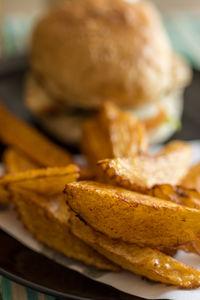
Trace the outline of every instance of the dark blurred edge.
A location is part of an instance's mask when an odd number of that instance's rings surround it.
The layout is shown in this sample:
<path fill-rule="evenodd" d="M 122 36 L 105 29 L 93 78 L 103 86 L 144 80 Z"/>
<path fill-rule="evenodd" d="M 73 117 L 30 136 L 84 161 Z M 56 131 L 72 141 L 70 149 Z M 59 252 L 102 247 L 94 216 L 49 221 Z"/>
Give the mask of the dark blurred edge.
<path fill-rule="evenodd" d="M 26 55 L 21 55 L 19 56 L 11 56 L 3 58 L 0 59 L 0 77 L 8 75 L 15 73 L 26 71 L 28 67 L 28 56 Z"/>

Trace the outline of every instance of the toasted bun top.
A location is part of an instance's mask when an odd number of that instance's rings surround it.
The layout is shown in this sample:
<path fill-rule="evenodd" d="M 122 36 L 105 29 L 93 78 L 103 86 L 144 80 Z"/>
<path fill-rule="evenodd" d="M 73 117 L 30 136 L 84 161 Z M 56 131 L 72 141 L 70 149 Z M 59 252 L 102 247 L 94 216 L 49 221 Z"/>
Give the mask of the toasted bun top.
<path fill-rule="evenodd" d="M 145 1 L 138 1 L 131 3 L 124 0 L 68 0 L 55 8 L 39 22 L 34 32 L 31 47 L 31 69 L 40 80 L 47 91 L 52 97 L 68 105 L 86 108 L 97 108 L 102 100 L 112 100 L 122 106 L 137 107 L 149 102 L 158 100 L 164 94 L 178 85 L 183 86 L 188 79 L 188 71 L 187 67 L 184 76 L 177 69 L 182 63 L 175 58 L 169 42 L 156 10 L 153 5 Z"/>

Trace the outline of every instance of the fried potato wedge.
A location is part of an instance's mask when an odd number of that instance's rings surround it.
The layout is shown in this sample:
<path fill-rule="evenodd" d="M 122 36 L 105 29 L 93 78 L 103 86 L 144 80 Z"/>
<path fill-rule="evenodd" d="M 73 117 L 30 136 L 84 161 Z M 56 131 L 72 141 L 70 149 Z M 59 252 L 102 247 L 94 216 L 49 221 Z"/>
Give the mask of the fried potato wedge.
<path fill-rule="evenodd" d="M 28 170 L 35 170 L 41 168 L 38 164 L 33 161 L 23 153 L 21 151 L 14 148 L 8 148 L 4 151 L 3 156 L 3 162 L 5 166 L 6 170 L 6 172 L 10 174 L 27 171 Z M 79 167 L 80 169 L 80 179 L 83 180 L 90 180 L 94 178 L 94 174 L 90 170 L 83 167 Z"/>
<path fill-rule="evenodd" d="M 38 169 L 40 168 L 40 165 L 39 165 L 30 159 L 24 154 L 21 151 L 14 148 L 8 148 L 4 151 L 3 156 L 3 162 L 5 166 L 6 170 L 6 172 L 11 174 L 24 171 Z"/>
<path fill-rule="evenodd" d="M 112 238 L 122 240 L 125 242 L 134 243 L 140 246 L 149 246 L 157 249 L 176 247 L 196 238 L 200 233 L 200 211 L 183 206 L 167 201 L 119 188 L 100 183 L 85 181 L 66 184 L 65 192 L 67 202 L 73 211 L 79 215 L 90 225 L 97 230 L 107 235 Z"/>
<path fill-rule="evenodd" d="M 148 148 L 148 140 L 146 131 L 143 123 L 131 114 L 120 109 L 113 103 L 108 101 L 103 103 L 99 115 L 100 122 L 105 134 L 109 139 L 110 144 L 112 149 L 112 157 L 129 157 L 139 153 L 147 152 Z"/>
<path fill-rule="evenodd" d="M 127 188 L 131 190 L 143 192 L 147 189 L 152 187 L 156 184 L 164 184 L 162 183 L 176 184 L 183 178 L 188 170 L 192 153 L 190 145 L 184 142 L 179 141 L 175 141 L 168 144 L 158 155 L 154 156 L 140 155 L 136 155 L 131 158 L 126 158 L 106 159 L 98 162 L 98 164 L 105 173 L 110 181 L 111 180 L 118 185 Z"/>
<path fill-rule="evenodd" d="M 96 166 L 96 162 L 101 159 L 107 158 L 122 157 L 128 157 L 148 150 L 148 143 L 146 131 L 144 126 L 142 122 L 141 122 L 131 114 L 125 112 L 121 110 L 111 102 L 104 102 L 101 107 L 100 111 L 96 117 L 88 120 L 83 124 L 82 147 L 84 153 L 89 163 L 92 167 Z"/>
<path fill-rule="evenodd" d="M 12 198 L 10 192 L 10 187 L 16 183 L 22 187 L 26 187 L 26 188 L 48 196 L 58 194 L 56 193 L 62 192 L 65 186 L 66 182 L 71 182 L 76 180 L 79 176 L 79 168 L 75 165 L 72 164 L 65 167 L 58 167 L 42 169 L 26 171 L 13 174 L 8 174 L 0 178 L 0 203 L 5 203 L 10 202 L 11 198 Z"/>
<path fill-rule="evenodd" d="M 108 140 L 105 136 L 98 121 L 92 118 L 84 122 L 82 130 L 82 138 L 81 145 L 82 151 L 86 157 L 89 165 L 93 169 L 95 170 L 95 173 L 98 172 L 98 168 L 97 168 L 96 164 L 99 159 L 102 159 L 108 157 L 113 157 L 112 150 L 109 143 L 106 141 Z"/>
<path fill-rule="evenodd" d="M 147 194 L 151 196 L 166 200 L 177 203 L 177 204 L 184 205 L 191 208 L 200 209 L 200 194 L 197 190 L 178 185 L 175 186 L 167 184 L 163 184 L 159 185 L 154 185 L 151 189 L 147 190 Z"/>
<path fill-rule="evenodd" d="M 157 185 L 155 186 L 151 189 L 147 191 L 147 194 L 158 198 L 163 199 L 183 205 L 192 208 L 200 209 L 200 194 L 197 190 L 190 188 L 189 188 L 182 186 L 174 186 L 166 184 L 162 184 L 164 185 Z M 191 241 L 179 247 L 179 249 L 180 249 L 186 252 L 191 252 L 200 255 L 200 239 L 198 238 L 197 238 L 193 241 Z"/>
<path fill-rule="evenodd" d="M 102 256 L 86 244 L 72 234 L 69 229 L 69 220 L 70 212 L 63 198 L 63 194 L 59 193 L 57 196 L 47 197 L 29 190 L 23 189 L 16 184 L 12 188 L 14 197 L 13 200 L 21 220 L 27 229 L 33 234 L 36 239 L 51 248 L 67 256 L 104 270 L 116 271 L 120 268 Z"/>
<path fill-rule="evenodd" d="M 200 163 L 197 164 L 191 167 L 186 175 L 182 180 L 180 184 L 186 187 L 190 188 L 194 188 L 198 190 L 200 193 Z"/>
<path fill-rule="evenodd" d="M 146 247 L 142 248 L 132 244 L 128 244 L 117 240 L 113 240 L 102 234 L 96 231 L 91 227 L 84 223 L 74 215 L 70 219 L 71 229 L 75 236 L 76 236 L 92 247 L 107 258 L 117 264 L 124 269 L 132 272 L 136 274 L 144 276 L 151 280 L 174 285 L 184 288 L 194 288 L 200 286 L 200 271 L 194 269 L 188 266 L 157 250 Z"/>
<path fill-rule="evenodd" d="M 72 162 L 72 159 L 69 153 L 53 143 L 38 131 L 34 128 L 24 122 L 13 115 L 0 103 L 0 141 L 7 145 L 12 146 L 20 150 L 26 154 L 30 158 L 41 166 L 46 167 L 63 166 L 68 164 Z"/>
<path fill-rule="evenodd" d="M 177 203 L 192 208 L 200 209 L 200 194 L 197 190 L 190 188 L 189 188 L 182 186 L 174 186 L 166 184 L 162 184 L 164 185 L 157 185 L 155 186 L 151 189 L 147 191 L 148 194 L 155 197 Z M 196 238 L 195 240 L 185 244 L 181 246 L 178 248 L 186 252 L 191 252 L 200 255 L 200 239 Z"/>

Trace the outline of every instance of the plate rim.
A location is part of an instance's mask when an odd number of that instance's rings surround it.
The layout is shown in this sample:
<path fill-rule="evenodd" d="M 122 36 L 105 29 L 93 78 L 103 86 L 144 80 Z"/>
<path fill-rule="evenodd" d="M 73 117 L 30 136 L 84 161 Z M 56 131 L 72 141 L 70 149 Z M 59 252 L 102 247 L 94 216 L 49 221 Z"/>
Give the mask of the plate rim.
<path fill-rule="evenodd" d="M 30 281 L 23 278 L 10 272 L 5 270 L 4 268 L 0 267 L 0 275 L 5 277 L 14 282 L 24 286 L 30 288 L 34 290 L 45 294 L 46 295 L 67 299 L 78 300 L 93 300 L 95 299 L 83 297 L 70 294 L 61 292 L 44 286 Z"/>

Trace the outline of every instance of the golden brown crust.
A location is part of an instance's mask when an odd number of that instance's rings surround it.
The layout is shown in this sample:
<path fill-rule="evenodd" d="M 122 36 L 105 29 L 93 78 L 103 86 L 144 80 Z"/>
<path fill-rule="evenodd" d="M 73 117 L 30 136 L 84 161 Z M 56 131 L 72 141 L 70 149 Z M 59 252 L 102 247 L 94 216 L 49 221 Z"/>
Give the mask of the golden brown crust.
<path fill-rule="evenodd" d="M 190 188 L 184 187 L 186 186 L 176 185 L 175 186 L 168 184 L 163 184 L 159 185 L 155 185 L 150 189 L 146 191 L 147 194 L 154 197 L 166 200 L 182 205 L 186 206 L 191 208 L 200 209 L 200 194 L 197 190 Z"/>
<path fill-rule="evenodd" d="M 131 157 L 140 153 L 146 153 L 148 150 L 148 139 L 146 131 L 143 123 L 133 116 L 132 114 L 119 109 L 114 103 L 107 101 L 102 104 L 99 113 L 94 117 L 89 119 L 83 123 L 82 137 L 81 144 L 82 150 L 85 155 L 88 162 L 90 166 L 94 169 L 98 175 L 100 170 L 96 165 L 98 160 L 105 158 Z"/>
<path fill-rule="evenodd" d="M 167 183 L 171 184 L 175 184 L 179 183 L 181 179 L 185 176 L 189 168 L 192 152 L 191 146 L 188 143 L 180 141 L 174 141 L 167 144 L 156 156 L 144 155 L 134 155 L 129 158 L 125 158 L 107 159 L 99 161 L 98 164 L 105 173 L 105 180 L 109 179 L 116 184 L 125 188 L 135 191 L 143 192 L 147 190 L 145 189 L 152 188 L 156 184 L 163 184 Z"/>
<path fill-rule="evenodd" d="M 96 267 L 99 269 L 117 271 L 119 268 L 114 264 L 99 254 L 98 253 L 72 234 L 69 229 L 69 217 L 70 213 L 68 208 L 62 198 L 62 194 L 60 194 L 56 197 L 50 198 L 32 192 L 28 190 L 24 190 L 15 186 L 14 190 L 14 200 L 17 210 L 22 221 L 25 226 L 34 236 L 38 240 L 49 247 L 71 258 L 76 259 L 85 263 Z"/>
<path fill-rule="evenodd" d="M 66 182 L 70 182 L 76 180 L 79 176 L 79 168 L 75 165 L 70 164 L 66 167 L 58 167 L 42 169 L 33 170 L 29 170 L 12 174 L 8 174 L 0 178 L 0 203 L 8 202 L 12 199 L 10 191 L 11 186 L 16 184 L 19 186 L 28 188 L 33 191 L 37 191 L 39 193 L 44 193 L 48 196 L 49 195 L 54 195 L 58 193 L 62 193 L 65 186 Z"/>
<path fill-rule="evenodd" d="M 149 102 L 158 100 L 168 91 L 178 86 L 184 86 L 190 77 L 188 67 L 175 58 L 169 42 L 156 10 L 153 5 L 145 1 L 138 1 L 131 3 L 120 0 L 77 0 L 73 1 L 67 1 L 60 5 L 42 19 L 37 26 L 33 35 L 31 50 L 31 67 L 33 71 L 42 81 L 45 88 L 52 97 L 68 105 L 86 108 L 97 108 L 102 100 L 112 100 L 123 106 L 137 107 Z M 178 72 L 181 67 L 184 71 Z"/>
<path fill-rule="evenodd" d="M 64 166 L 72 162 L 72 158 L 66 149 L 63 149 L 57 145 L 52 142 L 35 128 L 24 122 L 15 116 L 10 112 L 0 103 L 0 141 L 7 145 L 12 146 L 20 150 L 33 160 L 39 165 L 44 167 L 59 166 Z"/>
<path fill-rule="evenodd" d="M 72 231 L 77 237 L 81 239 L 95 249 L 100 253 L 123 268 L 137 274 L 142 275 L 152 280 L 170 284 L 176 285 L 182 288 L 194 288 L 200 286 L 200 271 L 196 270 L 177 261 L 171 257 L 157 250 L 146 247 L 142 248 L 135 245 L 117 241 L 110 239 L 106 236 L 96 231 L 91 227 L 80 221 L 75 215 L 70 218 Z"/>
<path fill-rule="evenodd" d="M 17 172 L 21 172 L 33 169 L 38 169 L 42 166 L 39 165 L 28 157 L 22 152 L 21 151 L 14 148 L 8 148 L 4 151 L 3 156 L 3 158 L 2 159 L 5 167 L 6 173 L 10 173 L 12 174 Z"/>
<path fill-rule="evenodd" d="M 134 243 L 140 246 L 149 246 L 153 248 L 169 248 L 178 246 L 196 238 L 200 233 L 200 214 L 199 210 L 186 207 L 167 201 L 133 192 L 120 188 L 94 182 L 82 181 L 67 184 L 65 190 L 67 201 L 72 210 L 82 217 L 90 226 L 112 238 L 122 240 L 129 243 Z"/>

